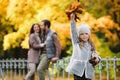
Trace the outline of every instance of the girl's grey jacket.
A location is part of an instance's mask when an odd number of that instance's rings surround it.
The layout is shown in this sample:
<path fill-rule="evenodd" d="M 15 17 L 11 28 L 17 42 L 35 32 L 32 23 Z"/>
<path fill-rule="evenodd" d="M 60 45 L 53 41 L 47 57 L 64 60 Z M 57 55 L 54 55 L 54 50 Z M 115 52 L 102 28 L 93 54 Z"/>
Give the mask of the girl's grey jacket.
<path fill-rule="evenodd" d="M 73 50 L 71 58 L 66 70 L 67 72 L 72 73 L 81 77 L 82 77 L 85 71 L 85 77 L 91 79 L 93 78 L 94 74 L 94 69 L 92 65 L 92 64 L 89 63 L 89 61 L 91 57 L 92 53 L 91 55 L 92 51 L 91 53 L 91 47 L 89 43 L 87 42 L 86 41 L 83 48 L 80 48 L 79 43 L 77 32 L 76 28 L 76 24 L 75 21 L 71 21 L 71 26 L 70 30 L 72 42 L 73 48 Z M 93 55 L 100 58 L 97 54 L 95 54 Z M 87 23 L 82 23 L 85 24 Z"/>

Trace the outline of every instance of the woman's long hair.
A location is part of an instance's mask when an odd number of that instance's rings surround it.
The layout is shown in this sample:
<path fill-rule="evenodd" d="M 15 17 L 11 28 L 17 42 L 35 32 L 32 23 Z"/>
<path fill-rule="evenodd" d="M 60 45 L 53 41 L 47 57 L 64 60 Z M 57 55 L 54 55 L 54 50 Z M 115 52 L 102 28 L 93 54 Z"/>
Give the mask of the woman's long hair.
<path fill-rule="evenodd" d="M 31 28 L 30 30 L 30 34 L 29 34 L 30 36 L 33 32 L 34 34 L 34 26 L 37 25 L 38 25 L 39 29 L 40 29 L 39 34 L 40 36 L 41 32 L 41 29 L 39 24 L 38 23 L 34 23 Z"/>
<path fill-rule="evenodd" d="M 31 28 L 30 30 L 29 37 L 33 32 L 34 34 L 34 26 L 37 25 L 38 25 L 39 29 L 39 36 L 40 38 L 41 30 L 40 25 L 38 23 L 34 23 Z M 29 41 L 29 48 L 31 46 Z M 30 39 L 29 38 L 29 40 L 30 40 Z"/>

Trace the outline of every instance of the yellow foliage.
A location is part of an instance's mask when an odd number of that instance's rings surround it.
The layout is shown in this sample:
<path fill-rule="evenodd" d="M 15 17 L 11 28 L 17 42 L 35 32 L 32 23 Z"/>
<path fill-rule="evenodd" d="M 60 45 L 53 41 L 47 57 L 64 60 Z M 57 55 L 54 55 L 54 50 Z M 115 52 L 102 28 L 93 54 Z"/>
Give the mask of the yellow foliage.
<path fill-rule="evenodd" d="M 64 49 L 67 43 L 67 39 L 70 39 L 70 27 L 68 23 L 65 24 L 64 22 L 63 24 L 55 22 L 51 28 L 56 31 L 59 37 L 60 41 L 61 44 L 63 49 Z"/>
<path fill-rule="evenodd" d="M 6 12 L 8 4 L 9 4 L 9 0 L 0 0 L 0 15 L 5 16 L 6 16 Z"/>
<path fill-rule="evenodd" d="M 101 24 L 98 26 L 103 27 L 108 29 L 112 29 L 113 28 L 115 24 L 111 18 L 110 16 L 104 16 L 102 17 L 97 20 L 98 24 Z"/>
<path fill-rule="evenodd" d="M 11 33 L 7 35 L 4 37 L 4 44 L 3 44 L 4 50 L 6 50 L 12 47 L 11 46 L 14 48 L 15 48 L 16 46 L 18 46 L 17 42 L 16 42 L 16 39 L 17 39 L 18 35 L 15 31 L 14 33 Z M 12 45 L 11 45 L 12 44 Z"/>
<path fill-rule="evenodd" d="M 23 40 L 21 44 L 22 48 L 27 49 L 29 48 L 28 39 L 29 41 L 29 36 L 27 35 L 24 40 Z"/>
<path fill-rule="evenodd" d="M 48 19 L 50 20 L 52 24 L 51 28 L 55 31 L 56 31 L 60 40 L 61 45 L 63 50 L 66 46 L 71 44 L 71 42 L 67 40 L 69 39 L 70 41 L 70 24 L 67 17 L 65 13 L 65 10 L 67 7 L 72 1 L 73 0 L 57 0 L 59 1 L 53 0 L 33 0 L 35 1 L 29 0 L 2 0 L 2 2 L 0 2 L 0 11 L 1 9 L 0 15 L 2 15 L 6 17 L 6 19 L 9 19 L 14 26 L 14 29 L 17 31 L 8 34 L 4 36 L 4 43 L 3 45 L 5 50 L 12 48 L 19 47 L 17 46 L 22 46 L 22 48 L 29 48 L 28 44 L 29 34 L 30 29 L 32 24 L 35 23 L 39 23 L 44 19 Z M 120 42 L 116 33 L 117 32 L 112 33 L 110 30 L 116 29 L 116 30 L 120 31 L 120 26 L 113 21 L 110 16 L 104 16 L 97 19 L 91 14 L 87 12 L 83 15 L 79 15 L 79 16 L 81 19 L 81 21 L 77 22 L 77 26 L 78 26 L 83 22 L 85 22 L 89 24 L 91 28 L 92 32 L 91 38 L 92 37 L 95 44 L 97 48 L 98 49 L 102 44 L 94 33 L 99 31 L 104 33 L 106 38 L 108 38 L 113 43 L 117 44 L 117 42 Z M 89 6 L 88 2 L 87 4 L 86 2 L 86 6 Z M 107 47 L 106 50 L 108 50 Z M 103 51 L 104 53 L 104 48 Z"/>
<path fill-rule="evenodd" d="M 106 35 L 104 36 L 110 40 L 110 44 L 113 46 L 117 45 L 116 44 L 120 43 L 119 39 L 117 35 L 118 33 L 113 30 L 117 30 L 120 31 L 120 26 L 114 22 L 113 21 L 110 16 L 104 16 L 102 17 L 98 19 L 97 18 L 97 23 L 96 23 L 98 27 L 97 27 L 100 31 L 101 29 L 101 33 L 102 32 Z M 112 30 L 112 31 L 111 32 L 111 30 Z M 114 44 L 113 45 L 113 43 L 114 43 Z"/>
<path fill-rule="evenodd" d="M 96 47 L 100 47 L 101 45 L 101 44 L 98 38 L 95 34 L 91 34 L 92 41 L 93 41 Z"/>

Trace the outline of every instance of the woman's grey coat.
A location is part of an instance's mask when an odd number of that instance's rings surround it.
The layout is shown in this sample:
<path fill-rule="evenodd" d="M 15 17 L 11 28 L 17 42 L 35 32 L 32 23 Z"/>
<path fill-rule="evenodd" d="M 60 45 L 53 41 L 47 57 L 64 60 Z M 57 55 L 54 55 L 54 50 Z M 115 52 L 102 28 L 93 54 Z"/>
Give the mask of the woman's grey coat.
<path fill-rule="evenodd" d="M 85 77 L 91 79 L 92 79 L 92 78 L 94 75 L 94 70 L 93 66 L 89 63 L 89 59 L 91 58 L 91 47 L 89 43 L 88 45 L 88 42 L 85 43 L 83 48 L 80 48 L 79 43 L 78 37 L 76 29 L 76 25 L 75 21 L 71 21 L 71 29 L 70 27 L 71 31 L 71 36 L 73 48 L 73 52 L 69 63 L 66 70 L 67 72 L 75 74 L 81 77 L 82 77 L 85 71 Z"/>

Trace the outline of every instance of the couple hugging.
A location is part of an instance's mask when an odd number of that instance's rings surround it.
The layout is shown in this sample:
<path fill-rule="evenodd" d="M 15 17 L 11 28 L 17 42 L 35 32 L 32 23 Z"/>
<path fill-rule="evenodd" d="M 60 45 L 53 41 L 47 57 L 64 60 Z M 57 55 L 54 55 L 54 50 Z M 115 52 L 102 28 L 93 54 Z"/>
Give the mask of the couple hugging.
<path fill-rule="evenodd" d="M 58 60 L 61 53 L 61 46 L 58 38 L 56 32 L 52 31 L 50 28 L 51 24 L 49 20 L 42 20 L 40 25 L 36 23 L 37 24 L 33 24 L 30 30 L 29 40 L 29 44 L 28 59 L 28 64 L 29 70 L 24 80 L 34 80 L 33 76 L 36 70 L 37 70 L 38 76 L 39 76 L 39 80 L 45 80 L 45 76 L 44 73 L 47 68 L 48 68 L 50 61 L 54 63 L 55 62 Z"/>

